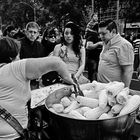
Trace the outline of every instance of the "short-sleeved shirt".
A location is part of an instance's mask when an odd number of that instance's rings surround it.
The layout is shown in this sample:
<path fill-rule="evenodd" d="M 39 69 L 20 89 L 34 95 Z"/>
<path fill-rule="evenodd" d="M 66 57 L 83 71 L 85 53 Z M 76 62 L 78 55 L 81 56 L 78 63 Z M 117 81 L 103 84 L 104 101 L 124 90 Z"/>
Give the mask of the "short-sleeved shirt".
<path fill-rule="evenodd" d="M 132 68 L 133 70 L 134 57 L 134 53 L 133 49 L 132 44 L 125 39 L 123 38 L 118 34 L 108 42 L 109 43 L 105 45 L 104 44 L 103 49 L 100 55 L 100 59 L 98 69 L 98 81 L 101 82 L 105 83 L 113 81 L 122 81 L 122 77 L 121 66 L 129 65 L 133 67 Z"/>
<path fill-rule="evenodd" d="M 22 126 L 23 128 L 27 128 L 28 118 L 28 114 L 27 103 L 30 98 L 31 94 L 30 93 L 30 84 L 29 80 L 27 80 L 25 72 L 26 60 L 27 59 L 23 59 L 23 60 L 16 61 L 5 65 L 0 68 L 0 105 L 13 115 L 19 122 Z M 4 120 L 0 117 L 0 140 L 11 140 L 15 139 L 19 136 L 17 132 Z"/>

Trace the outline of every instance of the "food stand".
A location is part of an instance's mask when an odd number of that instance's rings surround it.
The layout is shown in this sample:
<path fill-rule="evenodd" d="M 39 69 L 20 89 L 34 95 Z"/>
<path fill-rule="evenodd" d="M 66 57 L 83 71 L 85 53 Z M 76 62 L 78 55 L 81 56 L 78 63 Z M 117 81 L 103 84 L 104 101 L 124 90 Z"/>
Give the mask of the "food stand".
<path fill-rule="evenodd" d="M 71 140 L 92 140 L 90 139 L 99 140 L 119 140 L 130 139 L 130 133 L 140 137 L 139 130 L 140 127 L 138 119 L 135 123 L 136 116 L 138 112 L 138 109 L 137 109 L 130 113 L 122 116 L 116 117 L 112 119 L 102 120 L 81 120 L 67 117 L 57 114 L 54 113 L 49 110 L 48 109 L 46 105 L 45 100 L 49 95 L 55 91 L 64 87 L 66 87 L 66 85 L 60 84 L 57 84 L 39 89 L 33 90 L 32 93 L 31 104 L 31 108 L 35 108 L 39 106 L 41 106 L 45 104 L 46 108 L 46 112 L 49 113 L 51 120 L 50 126 L 53 131 L 54 140 L 57 136 L 57 140 L 66 140 L 64 139 Z"/>

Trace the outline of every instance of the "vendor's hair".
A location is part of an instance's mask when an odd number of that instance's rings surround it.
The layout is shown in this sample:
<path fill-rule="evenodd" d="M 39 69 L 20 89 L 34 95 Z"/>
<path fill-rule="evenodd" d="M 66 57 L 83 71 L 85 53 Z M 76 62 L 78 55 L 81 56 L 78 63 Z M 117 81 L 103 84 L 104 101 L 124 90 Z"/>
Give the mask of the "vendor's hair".
<path fill-rule="evenodd" d="M 66 28 L 70 28 L 73 35 L 74 35 L 74 39 L 72 47 L 74 52 L 75 52 L 76 55 L 80 55 L 81 40 L 81 31 L 79 26 L 73 22 L 70 21 L 65 25 L 64 30 L 65 31 Z M 64 31 L 63 33 L 63 39 L 65 45 L 66 43 L 65 39 L 64 41 Z"/>
<path fill-rule="evenodd" d="M 35 28 L 39 30 L 40 30 L 40 29 L 39 25 L 35 22 L 29 22 L 28 24 L 27 22 L 26 29 L 27 30 L 30 28 Z"/>
<path fill-rule="evenodd" d="M 14 60 L 18 54 L 20 50 L 20 46 L 14 39 L 7 37 L 4 37 L 0 38 L 0 63 L 9 63 L 13 61 L 11 60 Z"/>
<path fill-rule="evenodd" d="M 117 24 L 114 22 L 116 21 L 114 21 L 110 19 L 105 21 L 100 22 L 99 27 L 99 28 L 103 27 L 107 27 L 105 28 L 111 32 L 114 28 L 116 31 L 117 34 L 118 32 Z"/>

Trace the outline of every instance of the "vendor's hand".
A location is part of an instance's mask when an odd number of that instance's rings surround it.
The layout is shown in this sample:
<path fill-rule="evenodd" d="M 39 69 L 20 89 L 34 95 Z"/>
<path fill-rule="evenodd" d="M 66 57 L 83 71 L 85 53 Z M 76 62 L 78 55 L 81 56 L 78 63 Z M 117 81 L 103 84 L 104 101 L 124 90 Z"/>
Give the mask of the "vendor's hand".
<path fill-rule="evenodd" d="M 75 84 L 72 78 L 71 79 L 71 75 L 70 75 L 63 77 L 63 83 L 73 85 Z"/>
<path fill-rule="evenodd" d="M 80 75 L 76 73 L 75 75 L 74 75 L 77 80 L 79 79 Z"/>

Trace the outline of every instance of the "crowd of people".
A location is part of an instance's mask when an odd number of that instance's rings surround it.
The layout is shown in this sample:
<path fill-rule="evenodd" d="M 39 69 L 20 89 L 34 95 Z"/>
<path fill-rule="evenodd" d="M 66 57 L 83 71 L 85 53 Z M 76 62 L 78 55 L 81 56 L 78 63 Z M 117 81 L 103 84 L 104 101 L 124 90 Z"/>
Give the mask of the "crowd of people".
<path fill-rule="evenodd" d="M 91 21 L 87 25 L 84 36 L 81 35 L 80 28 L 78 25 L 71 21 L 65 24 L 64 29 L 61 34 L 57 27 L 46 29 L 41 38 L 39 33 L 40 29 L 39 25 L 35 22 L 29 22 L 26 26 L 24 32 L 18 31 L 12 26 L 8 26 L 3 33 L 3 35 L 0 39 L 0 99 L 0 105 L 11 113 L 19 122 L 23 128 L 27 129 L 28 119 L 27 103 L 31 97 L 30 91 L 41 86 L 47 86 L 56 83 L 63 83 L 74 84 L 74 83 L 71 77 L 72 73 L 75 76 L 80 84 L 88 83 L 96 80 L 100 82 L 105 83 L 113 81 L 117 81 L 124 82 L 125 86 L 129 88 L 133 72 L 134 58 L 134 53 L 132 44 L 120 35 L 118 32 L 117 24 L 112 20 L 106 20 L 98 23 L 98 19 L 97 14 L 93 14 Z M 0 125 L 4 127 L 0 127 L 0 139 L 5 140 L 20 140 L 19 135 L 7 122 L 0 117 Z M 86 77 L 83 71 L 88 70 L 88 74 Z"/>

